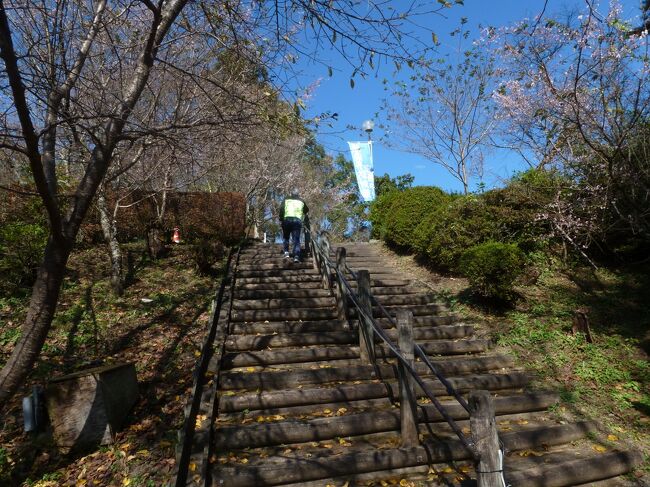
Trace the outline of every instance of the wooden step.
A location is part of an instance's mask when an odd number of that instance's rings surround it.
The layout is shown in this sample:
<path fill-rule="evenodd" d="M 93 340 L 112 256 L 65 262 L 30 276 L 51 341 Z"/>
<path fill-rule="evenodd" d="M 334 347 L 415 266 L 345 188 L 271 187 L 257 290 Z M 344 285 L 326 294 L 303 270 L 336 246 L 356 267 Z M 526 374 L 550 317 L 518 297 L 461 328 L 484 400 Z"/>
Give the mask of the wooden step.
<path fill-rule="evenodd" d="M 414 316 L 433 315 L 448 311 L 449 307 L 445 304 L 441 303 L 430 303 L 432 304 L 416 305 L 386 305 L 385 308 L 391 316 L 395 316 L 398 310 L 411 310 Z M 373 305 L 373 317 L 377 317 L 380 318 L 385 316 L 379 307 Z M 354 306 L 349 308 L 349 313 L 352 318 L 356 318 L 358 314 L 357 308 Z"/>
<path fill-rule="evenodd" d="M 299 363 L 330 360 L 359 358 L 359 346 L 340 347 L 336 346 L 319 346 L 321 347 L 287 348 L 272 350 L 229 352 L 223 355 L 223 363 L 225 368 L 261 365 L 268 365 L 292 363 Z M 485 340 L 464 339 L 455 341 L 449 340 L 442 340 L 418 343 L 424 352 L 430 355 L 456 355 L 486 352 L 489 348 L 489 342 Z M 376 358 L 388 358 L 394 355 L 383 345 L 377 345 L 375 350 Z"/>
<path fill-rule="evenodd" d="M 371 383 L 349 384 L 337 385 L 332 387 L 294 389 L 275 391 L 251 392 L 240 393 L 230 396 L 224 396 L 220 398 L 220 410 L 224 412 L 233 412 L 247 410 L 254 410 L 315 404 L 356 401 L 360 400 L 393 397 L 399 397 L 397 384 L 392 380 L 384 383 L 375 382 Z M 530 381 L 530 376 L 522 372 L 510 372 L 506 374 L 480 374 L 458 377 L 449 377 L 449 382 L 461 393 L 476 389 L 496 390 L 524 388 Z M 439 381 L 425 378 L 424 383 L 433 394 L 440 395 L 446 395 L 446 390 Z M 418 385 L 416 389 L 419 395 L 423 394 Z"/>
<path fill-rule="evenodd" d="M 250 322 L 246 323 L 238 322 L 231 323 L 231 333 L 236 334 L 246 334 L 301 333 L 316 332 L 339 331 L 344 330 L 346 325 L 343 321 L 337 320 L 320 320 L 312 321 L 308 320 L 300 321 L 288 320 L 286 321 Z M 432 327 L 452 325 L 458 321 L 457 317 L 453 315 L 423 316 L 414 318 L 414 326 L 416 329 L 420 327 Z M 392 328 L 393 326 L 387 318 L 379 318 L 375 320 L 384 328 Z M 358 320 L 350 320 L 350 328 L 355 330 L 358 326 Z"/>
<path fill-rule="evenodd" d="M 564 461 L 549 462 L 543 455 L 539 458 L 541 465 L 524 470 L 508 471 L 506 460 L 505 477 L 506 481 L 514 486 L 521 485 L 528 487 L 558 487 L 571 486 L 580 484 L 584 485 L 596 481 L 626 474 L 644 461 L 640 451 L 621 451 L 615 450 L 599 455 L 593 455 L 587 458 L 572 458 L 566 459 L 566 453 L 563 454 Z"/>
<path fill-rule="evenodd" d="M 284 320 L 288 321 L 305 320 L 316 320 L 321 319 L 325 320 L 336 319 L 338 315 L 335 308 L 332 307 L 328 308 L 310 308 L 288 309 L 258 310 L 232 310 L 231 315 L 231 320 L 235 322 L 240 322 L 245 321 L 249 322 L 254 321 L 273 321 Z"/>
<path fill-rule="evenodd" d="M 348 437 L 388 431 L 398 431 L 400 426 L 400 410 L 389 411 L 373 411 L 307 420 L 278 421 L 270 423 L 224 426 L 218 427 L 216 431 L 216 445 L 218 450 L 229 449 L 257 448 L 265 446 L 326 440 L 338 437 Z M 553 393 L 530 393 L 494 397 L 493 402 L 496 415 L 503 415 L 543 410 L 558 402 L 560 395 Z M 429 404 L 418 406 L 418 423 L 432 423 L 445 421 L 435 406 Z M 469 419 L 469 413 L 457 402 L 445 402 L 445 412 L 455 420 Z"/>
<path fill-rule="evenodd" d="M 282 283 L 289 283 L 291 284 L 312 282 L 319 283 L 321 282 L 321 276 L 317 274 L 310 274 L 294 275 L 282 274 L 277 276 L 265 277 L 243 277 L 238 274 L 236 277 L 236 282 L 238 287 L 244 284 L 259 284 Z"/>
<path fill-rule="evenodd" d="M 293 278 L 295 276 L 320 276 L 319 272 L 310 267 L 308 268 L 282 269 L 256 270 L 237 270 L 237 278 L 248 278 L 261 277 L 259 278 L 278 277 L 282 276 L 285 279 L 289 277 Z"/>
<path fill-rule="evenodd" d="M 215 485 L 224 486 L 236 485 L 241 487 L 271 485 L 277 485 L 329 478 L 334 471 L 339 475 L 367 472 L 470 459 L 470 454 L 458 439 L 442 442 L 427 442 L 420 446 L 411 448 L 388 448 L 380 450 L 355 451 L 345 454 L 314 454 L 309 457 L 303 454 L 294 458 L 277 457 L 272 459 L 267 459 L 264 466 L 224 466 L 215 468 Z M 595 425 L 588 423 L 576 423 L 578 424 L 543 427 L 522 431 L 503 433 L 500 439 L 508 450 L 519 450 L 537 447 L 541 445 L 553 445 L 576 440 L 595 430 Z"/>
<path fill-rule="evenodd" d="M 231 351 L 252 350 L 261 350 L 268 347 L 292 347 L 312 345 L 339 344 L 354 344 L 359 342 L 358 333 L 354 331 L 340 331 L 284 334 L 279 333 L 264 335 L 232 335 L 226 342 L 226 348 Z M 474 329 L 472 325 L 454 325 L 431 328 L 414 328 L 414 339 L 419 340 L 430 340 L 462 338 L 472 336 Z M 387 334 L 393 342 L 397 343 L 397 330 L 388 330 Z M 381 338 L 376 337 L 376 342 L 381 343 Z"/>
<path fill-rule="evenodd" d="M 236 280 L 236 292 L 242 291 L 257 291 L 261 290 L 268 291 L 283 291 L 302 290 L 323 289 L 322 281 L 319 279 L 313 279 L 302 279 L 295 281 L 287 281 L 275 280 L 268 282 L 263 280 L 258 282 L 245 282 L 249 280 L 247 279 L 242 282 L 241 280 Z"/>
<path fill-rule="evenodd" d="M 238 289 L 235 293 L 235 298 L 239 300 L 258 299 L 274 299 L 297 298 L 313 298 L 328 297 L 332 296 L 331 291 L 322 288 L 310 289 L 300 289 L 283 289 L 279 290 L 263 289 L 256 290 Z"/>
<path fill-rule="evenodd" d="M 368 365 L 363 365 L 355 361 L 332 361 L 316 364 L 314 369 L 297 369 L 281 371 L 276 370 L 272 371 L 242 372 L 226 371 L 222 373 L 220 385 L 223 390 L 238 389 L 246 389 L 275 390 L 299 384 L 325 384 L 333 382 L 347 382 L 359 380 L 370 380 L 378 378 L 387 379 L 396 377 L 396 365 L 392 364 Z M 432 359 L 431 361 L 439 372 L 446 376 L 458 376 L 466 374 L 478 374 L 493 370 L 501 369 L 514 366 L 512 359 L 501 355 L 491 355 L 478 357 L 443 359 Z M 431 372 L 423 362 L 415 362 L 415 368 L 422 377 L 431 376 Z"/>
<path fill-rule="evenodd" d="M 232 302 L 233 309 L 242 310 L 272 309 L 289 308 L 293 309 L 298 308 L 313 308 L 332 307 L 336 306 L 336 300 L 333 295 L 328 297 L 316 297 L 312 298 L 304 297 L 291 298 L 246 300 L 236 299 Z"/>
<path fill-rule="evenodd" d="M 432 294 L 404 294 L 400 295 L 378 295 L 374 296 L 377 302 L 378 302 L 384 306 L 403 305 L 420 305 L 435 304 L 438 299 L 438 297 Z M 352 300 L 348 299 L 349 305 L 352 305 Z"/>

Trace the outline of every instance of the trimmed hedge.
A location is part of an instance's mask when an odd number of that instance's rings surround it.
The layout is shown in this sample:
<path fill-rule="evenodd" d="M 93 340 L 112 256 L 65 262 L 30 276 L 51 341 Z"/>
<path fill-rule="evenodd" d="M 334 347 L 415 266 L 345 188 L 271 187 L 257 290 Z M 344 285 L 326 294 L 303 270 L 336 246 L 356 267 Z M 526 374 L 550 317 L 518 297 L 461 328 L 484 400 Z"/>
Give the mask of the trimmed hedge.
<path fill-rule="evenodd" d="M 459 269 L 468 279 L 471 287 L 474 292 L 484 297 L 506 301 L 511 301 L 515 295 L 513 287 L 515 281 L 523 272 L 525 260 L 524 254 L 517 245 L 498 242 L 488 241 L 472 247 L 463 252 L 459 264 Z"/>
<path fill-rule="evenodd" d="M 372 225 L 372 236 L 384 239 L 386 234 L 385 225 L 390 215 L 390 208 L 401 192 L 396 190 L 392 190 L 379 195 L 376 200 L 371 203 L 369 219 Z"/>
<path fill-rule="evenodd" d="M 238 241 L 245 233 L 246 202 L 243 194 L 232 192 L 209 193 L 201 192 L 169 192 L 167 196 L 165 214 L 162 224 L 162 230 L 170 234 L 174 227 L 178 227 L 184 241 L 193 241 L 207 239 L 229 245 Z M 120 203 L 126 207 L 119 210 L 117 219 L 118 239 L 123 242 L 145 237 L 149 228 L 156 223 L 158 209 L 162 203 L 160 194 L 142 192 L 135 192 Z M 102 240 L 98 214 L 94 210 L 82 228 L 84 239 L 95 242 Z M 115 201 L 115 195 L 109 195 L 107 199 L 111 212 Z"/>
<path fill-rule="evenodd" d="M 449 203 L 452 197 L 437 187 L 420 186 L 388 194 L 395 194 L 389 207 L 384 221 L 381 225 L 383 236 L 386 240 L 398 246 L 412 249 L 414 245 L 415 230 L 422 220 L 437 209 Z"/>

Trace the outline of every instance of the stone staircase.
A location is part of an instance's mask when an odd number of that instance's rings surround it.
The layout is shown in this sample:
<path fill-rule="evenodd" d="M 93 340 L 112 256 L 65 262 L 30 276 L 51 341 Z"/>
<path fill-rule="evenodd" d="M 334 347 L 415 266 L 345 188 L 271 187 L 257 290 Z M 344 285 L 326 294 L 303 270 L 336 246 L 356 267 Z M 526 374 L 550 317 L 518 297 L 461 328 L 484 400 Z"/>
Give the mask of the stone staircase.
<path fill-rule="evenodd" d="M 473 485 L 474 467 L 469 454 L 436 409 L 421 397 L 418 412 L 420 447 L 401 448 L 396 367 L 387 348 L 377 343 L 378 366 L 363 364 L 359 359 L 359 343 L 355 332 L 356 314 L 351 307 L 350 323 L 338 319 L 334 295 L 326 289 L 310 258 L 298 265 L 283 259 L 280 246 L 257 244 L 242 250 L 237 267 L 230 326 L 219 375 L 218 412 L 216 416 L 209 477 L 214 486 L 260 486 L 273 485 L 318 486 L 388 485 Z M 511 358 L 492 351 L 487 340 L 476 338 L 473 325 L 461 322 L 427 290 L 385 264 L 380 256 L 368 244 L 346 244 L 349 267 L 370 270 L 372 293 L 391 313 L 404 307 L 413 311 L 415 339 L 459 392 L 482 389 L 492 392 L 500 438 L 506 449 L 505 478 L 512 486 L 625 485 L 620 479 L 604 484 L 594 482 L 624 474 L 639 460 L 637 453 L 615 450 L 594 422 L 566 423 L 556 412 L 559 397 L 555 392 L 530 390 L 530 375 L 514 367 Z M 468 414 L 419 361 L 414 367 L 469 437 Z M 396 341 L 396 330 L 375 310 L 377 320 Z"/>

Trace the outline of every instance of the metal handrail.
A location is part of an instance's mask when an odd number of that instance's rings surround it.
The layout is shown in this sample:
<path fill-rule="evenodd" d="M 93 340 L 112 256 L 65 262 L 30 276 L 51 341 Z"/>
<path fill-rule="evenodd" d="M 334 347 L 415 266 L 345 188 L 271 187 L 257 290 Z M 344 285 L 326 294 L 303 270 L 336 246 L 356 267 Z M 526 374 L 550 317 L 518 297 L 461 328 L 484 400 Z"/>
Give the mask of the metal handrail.
<path fill-rule="evenodd" d="M 359 301 L 359 297 L 341 270 L 332 261 L 315 239 L 310 238 L 310 242 L 313 252 L 323 259 L 326 266 L 335 270 L 337 277 L 343 284 L 347 294 L 359 312 L 359 318 L 363 317 L 372 327 L 374 332 L 379 336 L 401 364 L 411 375 L 457 436 L 465 448 L 471 453 L 474 460 L 479 461 L 480 455 L 473 440 L 466 436 L 446 411 L 444 407 L 430 391 L 415 369 L 390 339 L 383 328 L 375 320 L 371 312 L 369 315 Z M 450 395 L 457 399 L 461 406 L 469 412 L 467 403 L 440 372 L 436 370 L 420 346 L 414 343 L 414 350 L 432 372 L 443 384 Z M 386 309 L 370 294 L 371 300 L 377 304 L 393 325 L 398 326 Z M 346 263 L 346 269 L 355 279 L 357 275 Z M 311 235 L 311 230 L 307 224 L 304 229 Z"/>

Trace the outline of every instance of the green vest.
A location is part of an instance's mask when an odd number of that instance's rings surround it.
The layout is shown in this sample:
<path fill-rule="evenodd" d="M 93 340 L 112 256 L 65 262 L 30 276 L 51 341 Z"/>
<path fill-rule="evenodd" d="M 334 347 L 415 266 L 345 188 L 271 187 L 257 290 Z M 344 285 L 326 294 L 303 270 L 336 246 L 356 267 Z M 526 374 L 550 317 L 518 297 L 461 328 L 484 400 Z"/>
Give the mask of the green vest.
<path fill-rule="evenodd" d="M 302 201 L 293 199 L 286 199 L 285 201 L 284 214 L 284 218 L 297 218 L 302 220 L 304 215 L 304 204 Z"/>

